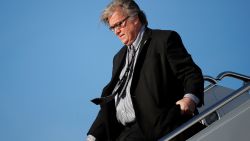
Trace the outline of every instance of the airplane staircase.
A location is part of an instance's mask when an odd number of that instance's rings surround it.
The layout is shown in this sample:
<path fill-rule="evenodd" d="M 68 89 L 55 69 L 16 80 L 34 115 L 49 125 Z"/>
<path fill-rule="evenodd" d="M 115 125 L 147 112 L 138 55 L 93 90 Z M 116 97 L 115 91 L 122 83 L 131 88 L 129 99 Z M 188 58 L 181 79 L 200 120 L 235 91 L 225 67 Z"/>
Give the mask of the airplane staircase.
<path fill-rule="evenodd" d="M 250 139 L 250 96 L 249 92 L 250 88 L 250 76 L 243 75 L 238 73 L 226 71 L 221 73 L 215 78 L 208 76 L 204 76 L 204 81 L 209 84 L 205 87 L 204 94 L 205 105 L 198 109 L 200 114 L 194 117 L 179 127 L 159 140 L 162 141 L 168 141 L 198 122 L 200 122 L 207 126 L 206 128 L 196 134 L 192 137 L 187 140 L 190 141 L 244 141 L 249 141 Z M 233 89 L 223 85 L 221 83 L 224 78 L 231 78 L 242 81 L 244 83 L 239 88 Z"/>

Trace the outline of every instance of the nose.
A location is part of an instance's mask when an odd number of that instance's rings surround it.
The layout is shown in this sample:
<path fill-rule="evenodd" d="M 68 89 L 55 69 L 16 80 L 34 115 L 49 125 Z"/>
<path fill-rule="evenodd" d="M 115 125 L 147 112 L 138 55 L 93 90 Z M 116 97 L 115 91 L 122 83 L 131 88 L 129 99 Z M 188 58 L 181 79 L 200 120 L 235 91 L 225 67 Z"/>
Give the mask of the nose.
<path fill-rule="evenodd" d="M 114 29 L 115 34 L 118 35 L 119 35 L 119 34 L 121 31 L 119 27 L 118 27 Z"/>

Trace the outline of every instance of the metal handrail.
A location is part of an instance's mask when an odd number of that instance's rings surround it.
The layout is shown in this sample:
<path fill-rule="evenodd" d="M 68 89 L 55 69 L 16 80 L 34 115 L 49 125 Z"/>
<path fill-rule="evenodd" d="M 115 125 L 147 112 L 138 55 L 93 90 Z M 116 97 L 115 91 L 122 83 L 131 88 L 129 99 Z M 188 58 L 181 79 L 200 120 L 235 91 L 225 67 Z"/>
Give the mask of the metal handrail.
<path fill-rule="evenodd" d="M 221 73 L 216 77 L 216 80 L 221 80 L 226 77 L 231 77 L 244 81 L 246 84 L 246 82 L 250 82 L 250 76 L 245 75 L 230 71 L 226 71 Z"/>
<path fill-rule="evenodd" d="M 172 139 L 179 134 L 190 127 L 215 111 L 231 101 L 242 94 L 246 92 L 250 89 L 250 83 L 246 83 L 245 85 L 236 90 L 226 97 L 219 101 L 215 104 L 210 107 L 209 108 L 198 115 L 194 117 L 190 120 L 177 128 L 173 131 L 168 134 L 159 140 L 160 141 L 170 141 L 168 140 Z"/>
<path fill-rule="evenodd" d="M 230 71 L 226 71 L 221 73 L 215 78 L 211 77 L 212 76 L 205 75 L 203 76 L 204 80 L 211 83 L 212 84 L 216 84 L 224 78 L 226 77 L 230 77 L 235 78 L 241 80 L 245 82 L 250 82 L 250 76 L 245 75 L 238 73 Z"/>
<path fill-rule="evenodd" d="M 204 75 L 203 77 L 205 81 L 209 82 L 214 85 L 215 83 L 216 85 L 218 81 L 217 80 L 217 79 L 207 75 Z"/>
<path fill-rule="evenodd" d="M 203 76 L 204 81 L 211 83 L 204 88 L 204 92 L 205 92 L 216 85 L 218 82 L 216 79 L 210 76 L 206 75 Z"/>

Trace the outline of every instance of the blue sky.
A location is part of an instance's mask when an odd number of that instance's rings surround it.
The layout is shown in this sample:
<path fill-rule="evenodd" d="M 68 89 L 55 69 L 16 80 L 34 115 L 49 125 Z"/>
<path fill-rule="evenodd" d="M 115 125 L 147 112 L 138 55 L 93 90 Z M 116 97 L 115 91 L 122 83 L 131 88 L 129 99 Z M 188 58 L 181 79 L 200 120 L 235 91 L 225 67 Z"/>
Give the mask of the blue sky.
<path fill-rule="evenodd" d="M 0 0 L 0 141 L 75 141 L 84 140 L 86 132 L 93 121 L 99 108 L 90 102 L 90 99 L 100 96 L 101 90 L 110 79 L 113 55 L 118 51 L 122 44 L 99 20 L 100 13 L 110 0 L 45 0 L 41 1 L 35 0 Z M 233 71 L 244 74 L 250 75 L 249 55 L 250 49 L 250 27 L 249 9 L 250 2 L 245 0 L 216 0 L 198 1 L 192 0 L 186 1 L 176 0 L 172 1 L 168 0 L 142 1 L 136 0 L 147 16 L 149 21 L 149 27 L 154 28 L 176 30 L 181 36 L 186 48 L 203 71 L 204 75 L 216 76 L 223 71 Z M 233 87 L 237 84 L 229 82 Z"/>

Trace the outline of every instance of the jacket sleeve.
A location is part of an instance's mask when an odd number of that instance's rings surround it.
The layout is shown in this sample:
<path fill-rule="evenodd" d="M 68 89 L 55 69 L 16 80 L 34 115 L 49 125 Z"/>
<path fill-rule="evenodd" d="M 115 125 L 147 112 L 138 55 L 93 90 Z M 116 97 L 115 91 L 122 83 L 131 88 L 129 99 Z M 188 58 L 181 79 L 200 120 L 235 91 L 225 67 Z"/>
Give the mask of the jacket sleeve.
<path fill-rule="evenodd" d="M 199 98 L 200 102 L 197 106 L 201 106 L 203 103 L 203 98 L 204 82 L 202 72 L 200 68 L 196 65 L 192 59 L 191 55 L 188 53 L 183 44 L 179 35 L 174 31 L 172 31 L 167 41 L 167 47 L 165 51 L 167 58 L 172 70 L 177 77 L 182 83 L 184 90 L 185 94 L 190 93 L 194 95 Z"/>
<path fill-rule="evenodd" d="M 96 118 L 88 132 L 87 135 L 91 135 L 95 137 L 96 139 L 96 141 L 105 140 L 107 138 L 106 135 L 105 125 L 104 125 L 105 123 L 103 121 L 102 110 L 100 110 Z"/>
<path fill-rule="evenodd" d="M 91 135 L 95 137 L 96 139 L 96 141 L 100 141 L 99 140 L 103 141 L 107 140 L 108 137 L 107 136 L 106 125 L 107 119 L 105 119 L 103 108 L 101 108 L 96 118 L 88 132 L 87 135 Z M 116 54 L 113 59 L 113 60 L 112 77 L 110 82 L 103 88 L 101 96 L 107 96 L 108 93 L 109 95 L 112 90 L 112 87 L 110 87 L 111 85 L 113 86 L 114 81 L 112 81 L 113 77 L 115 77 L 116 72 L 118 69 L 117 65 L 114 64 L 117 64 L 117 60 L 122 59 L 118 57 L 120 55 Z"/>

